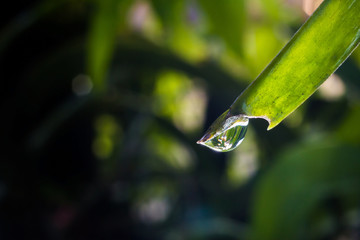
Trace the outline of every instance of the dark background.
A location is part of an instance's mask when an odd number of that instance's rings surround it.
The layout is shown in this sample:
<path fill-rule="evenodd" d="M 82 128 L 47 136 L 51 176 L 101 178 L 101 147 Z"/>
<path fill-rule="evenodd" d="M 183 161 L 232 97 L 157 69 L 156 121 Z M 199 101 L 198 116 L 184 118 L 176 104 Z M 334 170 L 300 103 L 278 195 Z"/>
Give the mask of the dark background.
<path fill-rule="evenodd" d="M 358 49 L 338 70 L 333 84 L 319 91 L 275 129 L 266 132 L 267 124 L 264 120 L 251 120 L 245 141 L 233 152 L 217 153 L 196 144 L 206 129 L 235 99 L 277 53 L 306 19 L 300 1 L 271 0 L 261 1 L 222 1 L 221 6 L 215 1 L 117 0 L 101 1 L 33 1 L 13 2 L 1 8 L 2 17 L 0 37 L 0 239 L 250 239 L 359 239 L 360 131 L 359 79 L 360 53 Z"/>

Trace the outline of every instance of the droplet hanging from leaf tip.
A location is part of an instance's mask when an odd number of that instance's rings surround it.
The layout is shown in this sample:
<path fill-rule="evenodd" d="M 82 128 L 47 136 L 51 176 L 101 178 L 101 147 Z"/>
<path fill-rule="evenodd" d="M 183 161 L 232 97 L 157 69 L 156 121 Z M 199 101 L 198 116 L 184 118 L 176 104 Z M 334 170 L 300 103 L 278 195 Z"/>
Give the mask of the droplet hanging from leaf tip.
<path fill-rule="evenodd" d="M 245 117 L 241 116 L 228 116 L 227 112 L 226 112 L 220 116 L 209 129 L 205 134 L 197 143 L 205 146 L 215 151 L 222 152 L 227 152 L 232 150 L 236 148 L 243 140 L 245 136 L 247 129 L 249 120 Z"/>

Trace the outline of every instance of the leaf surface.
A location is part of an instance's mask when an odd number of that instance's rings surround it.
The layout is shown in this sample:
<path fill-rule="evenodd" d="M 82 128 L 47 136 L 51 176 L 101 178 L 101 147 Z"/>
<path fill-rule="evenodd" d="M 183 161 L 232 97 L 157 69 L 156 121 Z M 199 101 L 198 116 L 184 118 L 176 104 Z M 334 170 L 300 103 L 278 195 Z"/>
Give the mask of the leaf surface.
<path fill-rule="evenodd" d="M 360 37 L 360 1 L 356 0 L 325 0 L 308 20 L 293 37 L 290 41 L 264 70 L 236 100 L 230 108 L 231 115 L 243 114 L 250 118 L 265 118 L 269 123 L 268 130 L 276 126 L 315 92 L 318 87 L 337 69 L 358 45 Z"/>

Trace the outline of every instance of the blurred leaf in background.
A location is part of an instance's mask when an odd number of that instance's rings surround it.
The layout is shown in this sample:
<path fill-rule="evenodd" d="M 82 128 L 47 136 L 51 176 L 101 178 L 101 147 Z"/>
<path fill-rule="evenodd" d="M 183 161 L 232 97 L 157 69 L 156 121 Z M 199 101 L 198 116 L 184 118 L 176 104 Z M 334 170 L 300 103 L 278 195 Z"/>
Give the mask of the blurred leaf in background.
<path fill-rule="evenodd" d="M 359 48 L 336 73 L 335 86 L 322 90 L 275 129 L 266 132 L 266 121 L 252 120 L 244 143 L 234 152 L 218 154 L 195 144 L 203 131 L 263 69 L 305 20 L 304 1 L 271 0 L 241 1 L 226 0 L 220 4 L 212 0 L 117 0 L 65 1 L 12 2 L 3 10 L 0 37 L 1 108 L 0 129 L 0 239 L 246 239 L 267 236 L 272 239 L 314 239 L 359 238 L 358 172 L 357 167 L 360 133 L 358 108 L 360 99 L 359 70 Z M 342 89 L 336 97 L 328 97 L 333 88 Z"/>

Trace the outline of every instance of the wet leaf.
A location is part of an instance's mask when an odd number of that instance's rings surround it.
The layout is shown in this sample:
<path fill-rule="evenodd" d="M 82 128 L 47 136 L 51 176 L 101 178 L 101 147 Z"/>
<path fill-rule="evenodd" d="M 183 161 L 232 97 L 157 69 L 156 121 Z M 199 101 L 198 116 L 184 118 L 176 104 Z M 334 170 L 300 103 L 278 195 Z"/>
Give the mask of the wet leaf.
<path fill-rule="evenodd" d="M 265 118 L 269 123 L 268 130 L 272 129 L 310 97 L 323 82 L 341 65 L 357 46 L 360 40 L 360 1 L 352 0 L 339 1 L 335 0 L 325 0 L 321 5 L 259 76 L 256 80 L 251 83 L 224 114 L 219 117 L 199 142 L 203 144 L 204 140 L 208 141 L 209 136 L 213 137 L 218 135 L 219 131 L 223 132 L 224 124 L 236 116 L 240 118 Z"/>
<path fill-rule="evenodd" d="M 268 130 L 273 128 L 311 96 L 316 90 L 344 61 L 358 45 L 360 37 L 360 1 L 352 0 L 339 1 L 335 0 L 325 0 L 314 13 L 273 60 L 258 77 L 236 100 L 230 108 L 232 115 L 242 114 L 246 115 L 250 118 L 265 118 L 269 123 Z"/>

